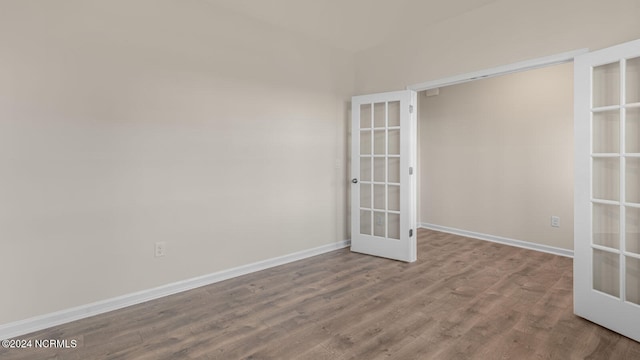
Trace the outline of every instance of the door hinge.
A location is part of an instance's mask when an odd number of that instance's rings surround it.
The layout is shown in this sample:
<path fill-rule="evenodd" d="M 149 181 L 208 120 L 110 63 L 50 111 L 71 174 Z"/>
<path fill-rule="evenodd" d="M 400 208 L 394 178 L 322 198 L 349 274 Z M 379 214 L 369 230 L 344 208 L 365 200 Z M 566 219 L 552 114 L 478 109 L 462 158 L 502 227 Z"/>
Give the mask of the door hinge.
<path fill-rule="evenodd" d="M 409 112 L 412 113 L 413 113 L 414 110 L 414 106 L 413 105 L 409 105 Z"/>
<path fill-rule="evenodd" d="M 413 175 L 413 167 L 409 167 L 409 175 Z"/>
<path fill-rule="evenodd" d="M 410 229 L 409 232 L 409 237 L 411 238 L 413 235 L 413 229 Z"/>

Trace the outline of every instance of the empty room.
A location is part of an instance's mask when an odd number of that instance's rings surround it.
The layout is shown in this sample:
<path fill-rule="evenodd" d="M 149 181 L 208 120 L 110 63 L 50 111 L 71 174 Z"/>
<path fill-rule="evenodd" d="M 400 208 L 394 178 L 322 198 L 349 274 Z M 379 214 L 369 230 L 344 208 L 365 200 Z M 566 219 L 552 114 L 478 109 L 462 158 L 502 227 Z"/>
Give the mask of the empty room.
<path fill-rule="evenodd" d="M 0 0 L 0 274 L 0 359 L 640 359 L 640 40 L 640 0 L 452 0 L 114 0 Z"/>

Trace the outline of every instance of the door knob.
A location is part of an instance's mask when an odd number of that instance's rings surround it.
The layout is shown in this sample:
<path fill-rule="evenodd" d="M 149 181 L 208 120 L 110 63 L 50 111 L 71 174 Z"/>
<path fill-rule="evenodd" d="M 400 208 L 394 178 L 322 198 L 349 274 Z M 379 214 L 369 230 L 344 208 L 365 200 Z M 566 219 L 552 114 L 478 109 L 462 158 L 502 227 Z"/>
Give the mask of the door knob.
<path fill-rule="evenodd" d="M 352 181 L 352 183 L 356 184 L 357 182 L 358 184 L 358 179 L 357 178 L 353 178 Z"/>

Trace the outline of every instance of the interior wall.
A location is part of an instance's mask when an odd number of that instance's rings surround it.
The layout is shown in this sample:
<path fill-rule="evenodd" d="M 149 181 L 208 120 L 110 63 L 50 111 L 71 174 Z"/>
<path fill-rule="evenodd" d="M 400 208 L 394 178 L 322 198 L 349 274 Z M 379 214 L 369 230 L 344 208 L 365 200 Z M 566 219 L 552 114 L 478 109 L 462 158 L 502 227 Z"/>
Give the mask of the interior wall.
<path fill-rule="evenodd" d="M 356 94 L 363 94 L 398 90 L 410 85 L 444 78 L 465 73 L 583 48 L 594 50 L 640 38 L 640 28 L 637 17 L 640 12 L 640 0 L 541 0 L 537 1 L 521 0 L 496 0 L 477 9 L 442 21 L 432 25 L 416 26 L 416 30 L 393 39 L 384 44 L 356 53 Z"/>
<path fill-rule="evenodd" d="M 420 147 L 420 222 L 537 243 L 567 249 L 573 248 L 573 63 L 564 64 L 441 88 L 438 96 L 419 95 Z M 560 228 L 550 227 L 550 216 L 560 216 Z"/>
<path fill-rule="evenodd" d="M 346 112 L 353 85 L 353 55 L 305 39 L 196 0 L 153 1 L 17 0 L 0 2 L 0 245 L 0 273 L 4 274 L 0 302 L 0 324 L 60 310 L 347 239 L 346 220 Z M 166 241 L 166 257 L 154 258 L 154 242 Z"/>

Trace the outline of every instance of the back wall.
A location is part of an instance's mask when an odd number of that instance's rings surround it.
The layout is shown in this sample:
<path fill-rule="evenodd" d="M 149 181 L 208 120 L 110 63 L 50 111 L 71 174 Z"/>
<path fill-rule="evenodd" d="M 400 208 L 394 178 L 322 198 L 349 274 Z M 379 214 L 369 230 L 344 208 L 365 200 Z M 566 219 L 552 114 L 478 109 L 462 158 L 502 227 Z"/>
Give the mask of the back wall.
<path fill-rule="evenodd" d="M 420 148 L 420 222 L 537 243 L 567 249 L 573 249 L 573 67 L 570 63 L 441 88 L 438 96 L 419 96 Z M 551 215 L 560 216 L 560 228 L 550 227 Z"/>

